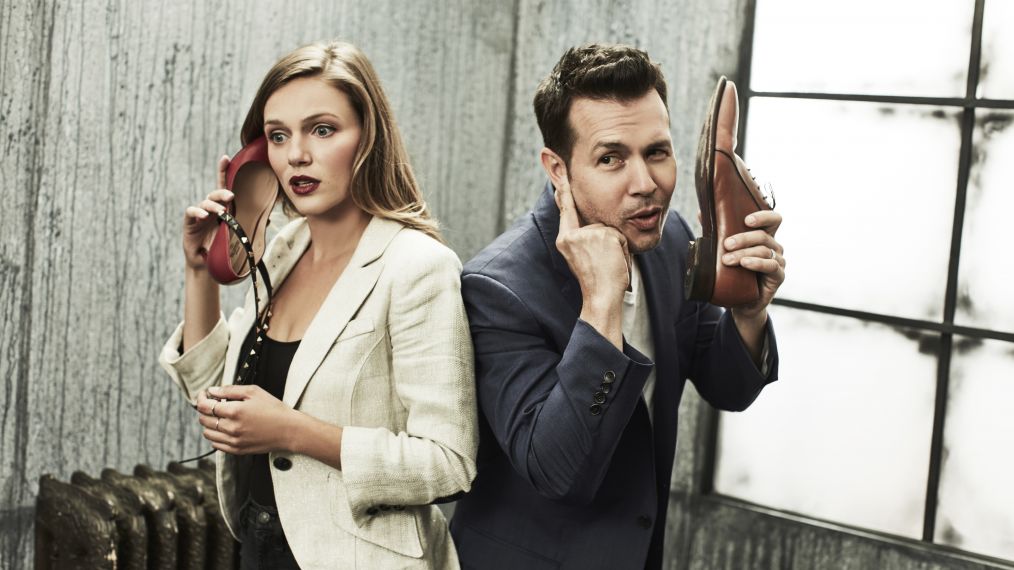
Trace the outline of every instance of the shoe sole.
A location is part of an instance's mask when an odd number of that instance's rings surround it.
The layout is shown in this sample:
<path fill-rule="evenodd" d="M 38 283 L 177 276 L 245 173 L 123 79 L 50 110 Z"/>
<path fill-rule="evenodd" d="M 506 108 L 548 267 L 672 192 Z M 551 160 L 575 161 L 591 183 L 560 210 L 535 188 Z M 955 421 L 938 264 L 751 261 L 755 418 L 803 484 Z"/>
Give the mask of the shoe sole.
<path fill-rule="evenodd" d="M 684 283 L 685 299 L 709 302 L 713 295 L 716 276 L 717 243 L 714 238 L 717 230 L 717 223 L 714 204 L 715 152 L 719 111 L 728 79 L 721 77 L 709 104 L 710 112 L 705 121 L 699 140 L 695 168 L 695 184 L 701 213 L 702 237 L 690 242 L 688 253 L 688 266 Z"/>

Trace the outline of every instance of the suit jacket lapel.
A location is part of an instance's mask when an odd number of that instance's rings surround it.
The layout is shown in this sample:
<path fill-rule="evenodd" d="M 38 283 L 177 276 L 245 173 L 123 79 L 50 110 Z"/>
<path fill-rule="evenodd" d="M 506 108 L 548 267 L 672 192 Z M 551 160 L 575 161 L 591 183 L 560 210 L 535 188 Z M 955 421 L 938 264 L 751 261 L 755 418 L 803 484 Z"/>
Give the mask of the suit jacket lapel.
<path fill-rule="evenodd" d="M 653 424 L 656 467 L 659 472 L 668 471 L 672 464 L 674 452 L 673 441 L 676 432 L 677 404 L 681 396 L 680 390 L 683 384 L 677 376 L 675 326 L 676 303 L 675 296 L 680 294 L 680 290 L 674 287 L 669 265 L 672 258 L 661 243 L 656 249 L 637 256 L 649 310 L 652 338 L 654 343 L 655 383 L 653 398 Z M 664 485 L 668 486 L 669 482 L 665 480 Z"/>
<path fill-rule="evenodd" d="M 397 222 L 375 216 L 366 228 L 348 265 L 336 282 L 308 327 L 292 361 L 286 381 L 283 401 L 291 407 L 296 406 L 310 379 L 322 362 L 337 338 L 373 289 L 383 269 L 383 262 L 380 258 L 390 242 L 403 226 Z"/>

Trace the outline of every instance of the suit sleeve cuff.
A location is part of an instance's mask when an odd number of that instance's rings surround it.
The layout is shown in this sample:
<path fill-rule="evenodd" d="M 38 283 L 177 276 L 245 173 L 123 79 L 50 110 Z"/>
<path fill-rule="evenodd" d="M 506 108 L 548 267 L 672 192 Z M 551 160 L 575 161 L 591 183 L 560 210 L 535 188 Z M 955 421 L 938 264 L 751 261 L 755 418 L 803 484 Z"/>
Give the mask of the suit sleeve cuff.
<path fill-rule="evenodd" d="M 604 417 L 609 408 L 619 406 L 630 411 L 639 399 L 646 380 L 654 366 L 652 361 L 624 341 L 622 350 L 618 349 L 589 324 L 579 319 L 576 324 L 569 343 L 558 366 L 562 382 L 571 399 L 582 412 L 581 417 Z"/>

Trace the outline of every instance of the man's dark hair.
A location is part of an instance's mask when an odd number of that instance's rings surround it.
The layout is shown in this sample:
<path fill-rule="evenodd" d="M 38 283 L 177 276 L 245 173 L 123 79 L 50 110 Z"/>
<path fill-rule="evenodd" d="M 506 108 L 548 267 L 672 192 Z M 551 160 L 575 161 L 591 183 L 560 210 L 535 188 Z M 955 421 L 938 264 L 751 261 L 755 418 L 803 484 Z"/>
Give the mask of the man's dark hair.
<path fill-rule="evenodd" d="M 591 44 L 583 46 L 570 48 L 561 58 L 552 71 L 539 85 L 534 98 L 534 109 L 545 146 L 560 156 L 568 166 L 576 135 L 568 120 L 570 108 L 574 99 L 584 97 L 599 100 L 628 101 L 642 97 L 652 89 L 657 91 L 667 109 L 667 86 L 660 66 L 651 60 L 645 51 L 630 46 Z"/>

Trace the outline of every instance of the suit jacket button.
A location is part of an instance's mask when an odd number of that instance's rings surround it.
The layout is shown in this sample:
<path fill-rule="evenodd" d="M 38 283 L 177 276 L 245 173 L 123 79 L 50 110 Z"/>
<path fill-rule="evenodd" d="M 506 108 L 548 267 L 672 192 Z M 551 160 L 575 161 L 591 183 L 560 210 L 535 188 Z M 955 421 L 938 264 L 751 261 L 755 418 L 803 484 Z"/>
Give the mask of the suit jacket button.
<path fill-rule="evenodd" d="M 648 529 L 652 528 L 652 518 L 646 515 L 642 515 L 637 517 L 637 524 L 643 528 Z"/>
<path fill-rule="evenodd" d="M 602 409 L 601 405 L 597 404 L 592 404 L 589 409 L 591 414 L 594 415 L 598 415 L 601 413 Z"/>
<path fill-rule="evenodd" d="M 615 381 L 615 373 L 611 370 L 605 372 L 603 379 L 606 384 L 611 383 Z"/>
<path fill-rule="evenodd" d="M 281 471 L 285 471 L 289 470 L 292 466 L 291 460 L 285 457 L 277 457 L 273 460 L 273 464 L 275 468 Z"/>
<path fill-rule="evenodd" d="M 379 511 L 378 508 L 374 507 L 368 507 L 365 512 L 369 515 L 372 516 L 376 515 Z"/>
<path fill-rule="evenodd" d="M 596 404 L 601 404 L 605 402 L 606 398 L 605 393 L 601 391 L 596 391 L 593 396 L 593 399 Z"/>

